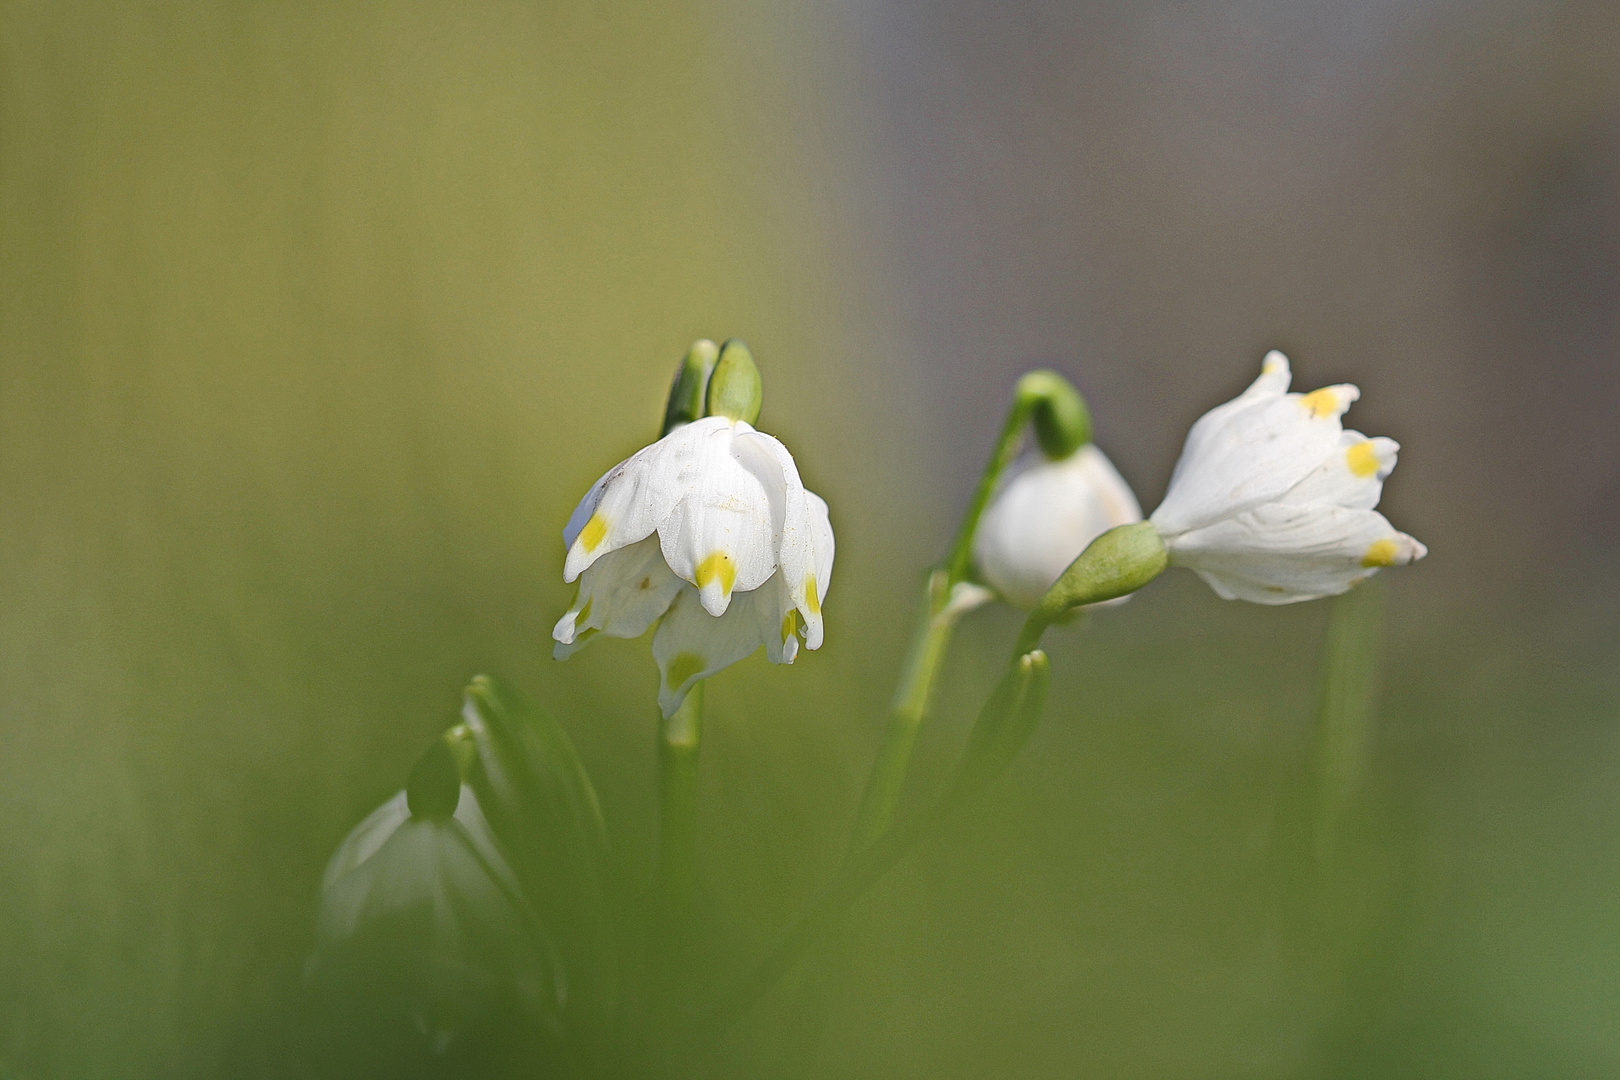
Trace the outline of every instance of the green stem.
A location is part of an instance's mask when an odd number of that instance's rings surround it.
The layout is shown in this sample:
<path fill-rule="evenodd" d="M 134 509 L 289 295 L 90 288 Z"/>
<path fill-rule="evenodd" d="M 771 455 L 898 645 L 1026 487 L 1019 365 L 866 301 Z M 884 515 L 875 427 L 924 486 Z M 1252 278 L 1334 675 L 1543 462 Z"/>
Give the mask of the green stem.
<path fill-rule="evenodd" d="M 653 922 L 654 991 L 660 1002 L 660 1013 L 667 1016 L 672 1008 L 674 974 L 689 937 L 696 889 L 696 842 L 698 759 L 701 731 L 703 683 L 699 682 L 690 690 L 682 704 L 672 716 L 661 722 L 659 744 L 660 786 L 660 816 L 659 847 L 655 887 L 655 914 Z"/>
<path fill-rule="evenodd" d="M 1377 693 L 1377 665 L 1384 593 L 1377 582 L 1363 583 L 1333 600 L 1324 649 L 1321 688 L 1312 765 L 1311 852 L 1319 868 L 1331 859 L 1343 818 L 1358 792 L 1370 750 Z"/>
<path fill-rule="evenodd" d="M 963 610 L 951 606 L 952 588 L 968 579 L 972 568 L 972 548 L 978 525 L 1001 478 L 1020 450 L 1024 427 L 1035 410 L 1052 393 L 1046 382 L 1025 377 L 1019 384 L 998 439 L 958 529 L 944 566 L 931 572 L 927 580 L 924 604 L 891 709 L 883 746 L 873 766 L 856 819 L 849 850 L 851 856 L 870 845 L 892 825 L 920 728 L 930 703 L 936 678 Z"/>
<path fill-rule="evenodd" d="M 903 787 L 919 729 L 930 702 L 933 686 L 961 613 L 950 608 L 948 576 L 945 570 L 935 570 L 929 575 L 923 609 L 891 708 L 884 744 L 875 763 L 856 820 L 850 844 L 851 854 L 867 847 L 891 826 Z"/>
<path fill-rule="evenodd" d="M 990 456 L 954 539 L 945 565 L 949 585 L 968 579 L 972 565 L 972 548 L 978 525 L 1000 479 L 1015 458 L 1021 445 L 1024 426 L 1036 405 L 1036 400 L 1020 392 L 1014 398 L 996 445 Z"/>
<path fill-rule="evenodd" d="M 838 928 L 849 908 L 891 868 L 916 847 L 971 811 L 983 789 L 1004 769 L 1031 734 L 1044 704 L 1049 666 L 1045 654 L 1038 652 L 1015 659 L 982 709 L 963 757 L 942 798 L 926 813 L 877 837 L 868 847 L 853 851 L 840 873 L 749 975 L 708 1014 L 707 1022 L 693 1030 L 722 1034 L 779 980 L 820 937 Z"/>

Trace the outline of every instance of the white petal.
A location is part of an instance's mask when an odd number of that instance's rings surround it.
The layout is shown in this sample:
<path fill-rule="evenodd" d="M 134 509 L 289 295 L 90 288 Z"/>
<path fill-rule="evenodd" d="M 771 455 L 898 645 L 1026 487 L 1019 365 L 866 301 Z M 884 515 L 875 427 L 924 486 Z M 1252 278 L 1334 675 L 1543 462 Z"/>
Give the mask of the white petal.
<path fill-rule="evenodd" d="M 596 483 L 572 515 L 564 537 L 568 547 L 563 580 L 570 582 L 601 556 L 647 537 L 665 521 L 686 489 L 687 479 L 706 437 L 718 428 L 729 428 L 731 422 L 720 416 L 684 425 L 621 463 Z"/>
<path fill-rule="evenodd" d="M 665 561 L 676 574 L 698 587 L 705 609 L 717 616 L 725 611 L 733 591 L 750 591 L 762 585 L 776 570 L 779 531 L 785 510 L 784 481 L 776 460 L 764 454 L 758 441 L 737 438 L 753 431 L 746 424 L 707 417 L 682 430 L 691 430 L 718 419 L 725 425 L 704 430 L 692 458 L 679 475 L 680 496 L 658 529 Z"/>
<path fill-rule="evenodd" d="M 642 634 L 667 608 L 683 583 L 665 564 L 657 536 L 651 536 L 599 558 L 582 574 L 574 603 L 553 629 L 555 659 L 565 659 L 584 645 L 598 632 L 612 637 L 633 638 Z"/>
<path fill-rule="evenodd" d="M 1218 520 L 1276 500 L 1321 465 L 1338 446 L 1342 431 L 1339 417 L 1360 394 L 1356 387 L 1342 384 L 1303 394 L 1260 394 L 1237 409 L 1230 408 L 1252 395 L 1254 390 L 1201 418 L 1192 428 L 1162 505 L 1152 515 L 1153 522 L 1166 537 L 1211 525 Z M 1255 385 L 1260 386 L 1269 376 L 1263 374 Z"/>
<path fill-rule="evenodd" d="M 806 647 L 812 650 L 819 649 L 823 640 L 822 606 L 829 591 L 835 553 L 835 542 L 826 502 L 808 489 L 805 494 L 811 546 L 811 570 L 806 573 L 790 573 L 784 561 L 784 574 L 788 582 L 796 586 L 789 590 L 803 626 Z"/>
<path fill-rule="evenodd" d="M 1315 470 L 1287 492 L 1280 501 L 1296 505 L 1329 504 L 1359 509 L 1373 509 L 1380 499 L 1383 482 L 1395 467 L 1399 446 L 1394 440 L 1382 437 L 1370 439 L 1358 432 L 1345 431 L 1336 450 Z"/>
<path fill-rule="evenodd" d="M 1278 605 L 1341 593 L 1382 566 L 1407 564 L 1427 554 L 1423 544 L 1397 530 L 1377 511 L 1324 504 L 1300 505 L 1275 502 L 1166 541 L 1172 563 L 1193 569 L 1223 598 Z"/>
<path fill-rule="evenodd" d="M 322 892 L 329 891 L 338 880 L 370 858 L 410 815 L 405 791 L 401 790 L 369 815 L 349 833 L 329 860 L 322 877 Z"/>
<path fill-rule="evenodd" d="M 795 613 L 779 578 L 773 577 L 762 589 L 734 594 L 726 612 L 719 617 L 708 614 L 702 605 L 698 591 L 684 585 L 655 634 L 652 649 L 661 674 L 659 704 L 665 718 L 673 714 L 693 685 L 750 655 L 763 644 L 773 662 L 791 663 L 797 651 L 797 640 L 787 619 Z"/>
<path fill-rule="evenodd" d="M 1089 443 L 1064 460 L 1054 461 L 1036 452 L 1015 466 L 982 518 L 975 539 L 975 559 L 982 577 L 1008 602 L 1025 609 L 1033 608 L 1069 565 L 1098 536 L 1112 527 L 1141 520 L 1141 511 L 1133 493 L 1103 452 Z"/>

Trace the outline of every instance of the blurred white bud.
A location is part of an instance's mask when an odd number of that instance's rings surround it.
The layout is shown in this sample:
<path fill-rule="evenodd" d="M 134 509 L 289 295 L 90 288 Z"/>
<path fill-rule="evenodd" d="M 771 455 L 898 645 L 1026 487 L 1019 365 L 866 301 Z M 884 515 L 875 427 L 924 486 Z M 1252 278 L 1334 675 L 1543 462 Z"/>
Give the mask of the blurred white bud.
<path fill-rule="evenodd" d="M 554 1030 L 566 996 L 563 972 L 533 910 L 497 846 L 470 787 L 462 786 L 452 815 L 413 813 L 403 790 L 362 821 L 334 852 L 323 875 L 316 952 L 308 968 L 309 977 L 385 996 L 407 1014 L 436 1051 L 445 1049 L 465 1025 L 481 1014 L 513 1003 Z"/>

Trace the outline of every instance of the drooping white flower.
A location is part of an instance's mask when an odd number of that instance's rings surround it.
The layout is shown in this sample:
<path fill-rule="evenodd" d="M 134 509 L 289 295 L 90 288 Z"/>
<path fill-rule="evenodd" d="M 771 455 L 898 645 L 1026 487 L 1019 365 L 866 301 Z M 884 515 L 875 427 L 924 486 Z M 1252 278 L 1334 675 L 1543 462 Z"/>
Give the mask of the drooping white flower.
<path fill-rule="evenodd" d="M 1305 394 L 1287 392 L 1292 377 L 1286 357 L 1275 350 L 1266 356 L 1261 375 L 1241 396 L 1204 414 L 1192 427 L 1164 500 L 1150 519 L 1164 540 L 1171 564 L 1192 568 L 1223 598 L 1279 605 L 1342 593 L 1383 566 L 1408 564 L 1426 555 L 1425 545 L 1397 530 L 1376 509 L 1383 482 L 1395 466 L 1398 445 L 1388 438 L 1371 438 L 1341 427 L 1340 418 L 1360 392 L 1352 385 L 1331 386 Z"/>
<path fill-rule="evenodd" d="M 1063 459 L 1054 460 L 1035 449 L 1011 469 L 982 518 L 975 535 L 974 558 L 981 577 L 1007 602 L 1025 609 L 1033 608 L 1069 565 L 1098 536 L 1112 528 L 1142 520 L 1142 511 L 1131 489 L 1101 450 L 1089 441 Z"/>
<path fill-rule="evenodd" d="M 666 717 L 673 713 L 691 685 L 765 646 L 772 663 L 792 663 L 801 635 L 807 648 L 818 649 L 823 637 L 821 605 L 830 583 L 834 544 L 825 502 L 804 488 L 791 455 L 779 441 L 742 420 L 712 415 L 679 427 L 610 470 L 587 493 L 565 527 L 565 581 L 580 583 L 574 604 L 554 627 L 555 655 L 564 659 L 596 634 L 635 638 L 668 612 L 652 646 L 662 674 L 660 703 Z"/>
<path fill-rule="evenodd" d="M 404 1012 L 440 1051 L 475 1014 L 512 1000 L 554 1027 L 566 996 L 565 977 L 554 950 L 498 846 L 471 788 L 463 785 L 452 816 L 414 815 L 403 790 L 356 826 L 331 857 L 322 878 L 316 949 L 305 972 L 310 983 L 352 993 L 358 979 L 366 993 L 381 995 Z"/>

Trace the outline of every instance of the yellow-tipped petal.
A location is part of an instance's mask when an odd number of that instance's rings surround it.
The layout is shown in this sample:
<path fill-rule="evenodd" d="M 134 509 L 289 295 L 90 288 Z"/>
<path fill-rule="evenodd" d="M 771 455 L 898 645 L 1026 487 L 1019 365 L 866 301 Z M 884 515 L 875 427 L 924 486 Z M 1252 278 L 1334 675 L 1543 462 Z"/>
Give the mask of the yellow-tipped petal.
<path fill-rule="evenodd" d="M 705 557 L 696 569 L 695 582 L 699 589 L 704 589 L 712 582 L 718 582 L 722 594 L 730 595 L 736 576 L 736 564 L 730 556 L 723 552 L 716 551 Z"/>
<path fill-rule="evenodd" d="M 1376 541 L 1368 547 L 1361 560 L 1361 566 L 1369 568 L 1391 566 L 1395 561 L 1398 549 L 1396 542 L 1392 539 L 1385 538 Z"/>
<path fill-rule="evenodd" d="M 586 553 L 592 553 L 606 536 L 609 526 L 607 521 L 600 513 L 593 514 L 580 533 L 577 541 Z"/>
<path fill-rule="evenodd" d="M 1364 479 L 1374 475 L 1380 470 L 1380 463 L 1372 439 L 1356 443 L 1347 449 L 1345 458 L 1348 469 L 1354 476 Z"/>

